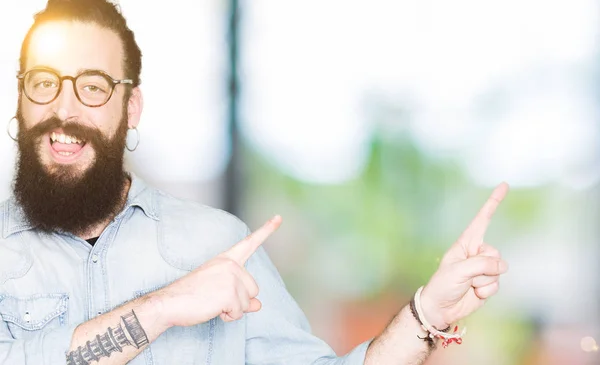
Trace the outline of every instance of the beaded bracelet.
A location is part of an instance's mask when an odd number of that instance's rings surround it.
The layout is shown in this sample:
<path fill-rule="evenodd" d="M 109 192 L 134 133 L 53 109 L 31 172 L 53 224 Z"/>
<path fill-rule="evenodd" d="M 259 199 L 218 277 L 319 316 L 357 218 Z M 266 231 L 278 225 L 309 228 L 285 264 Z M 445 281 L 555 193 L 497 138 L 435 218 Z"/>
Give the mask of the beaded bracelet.
<path fill-rule="evenodd" d="M 420 287 L 413 298 L 410 303 L 410 309 L 413 315 L 420 325 L 423 330 L 429 334 L 424 337 L 417 336 L 418 338 L 427 342 L 430 349 L 435 349 L 435 343 L 434 339 L 443 339 L 442 345 L 445 349 L 450 343 L 455 342 L 458 344 L 462 344 L 462 338 L 466 333 L 466 327 L 458 334 L 458 326 L 455 326 L 453 333 L 449 333 L 451 326 L 441 331 L 427 321 L 423 314 L 420 302 L 420 297 L 423 287 Z"/>

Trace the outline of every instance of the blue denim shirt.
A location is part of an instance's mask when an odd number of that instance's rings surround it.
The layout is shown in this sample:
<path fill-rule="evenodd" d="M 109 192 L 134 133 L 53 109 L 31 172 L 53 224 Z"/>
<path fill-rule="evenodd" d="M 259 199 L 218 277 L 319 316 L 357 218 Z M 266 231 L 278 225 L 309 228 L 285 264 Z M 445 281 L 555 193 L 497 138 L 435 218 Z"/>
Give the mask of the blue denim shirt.
<path fill-rule="evenodd" d="M 43 233 L 30 226 L 13 198 L 0 205 L 0 365 L 48 365 L 63 364 L 76 326 L 133 299 L 167 285 L 233 245 L 249 233 L 247 226 L 235 217 L 223 211 L 173 197 L 147 186 L 134 175 L 125 208 L 106 228 L 94 246 L 71 234 Z M 312 335 L 306 318 L 286 289 L 277 271 L 262 247 L 248 260 L 247 269 L 259 285 L 262 310 L 246 315 L 240 320 L 226 324 L 217 317 L 206 323 L 190 327 L 174 327 L 165 332 L 130 363 L 134 365 L 241 364 L 363 364 L 368 342 L 363 343 L 344 357 L 337 357 L 327 344 Z"/>

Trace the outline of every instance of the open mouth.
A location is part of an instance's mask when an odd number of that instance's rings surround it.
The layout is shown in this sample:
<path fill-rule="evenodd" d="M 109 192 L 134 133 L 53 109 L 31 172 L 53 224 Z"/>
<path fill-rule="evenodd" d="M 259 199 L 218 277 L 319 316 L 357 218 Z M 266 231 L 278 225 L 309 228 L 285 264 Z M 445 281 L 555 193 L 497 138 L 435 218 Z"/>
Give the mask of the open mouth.
<path fill-rule="evenodd" d="M 82 139 L 75 136 L 66 134 L 61 131 L 55 131 L 50 133 L 49 137 L 49 141 L 52 153 L 60 162 L 70 162 L 69 160 L 75 159 L 76 157 L 86 145 L 86 141 Z"/>

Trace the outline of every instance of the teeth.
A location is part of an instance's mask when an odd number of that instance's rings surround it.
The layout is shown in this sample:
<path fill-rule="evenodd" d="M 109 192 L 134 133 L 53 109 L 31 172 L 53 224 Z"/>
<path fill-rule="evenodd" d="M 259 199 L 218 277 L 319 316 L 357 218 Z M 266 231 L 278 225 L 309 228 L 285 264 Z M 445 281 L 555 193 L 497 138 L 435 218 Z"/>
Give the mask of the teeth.
<path fill-rule="evenodd" d="M 52 142 L 56 142 L 57 141 L 64 144 L 78 143 L 82 143 L 82 141 L 75 137 L 66 135 L 64 134 L 58 134 L 54 132 L 52 132 L 50 136 Z"/>

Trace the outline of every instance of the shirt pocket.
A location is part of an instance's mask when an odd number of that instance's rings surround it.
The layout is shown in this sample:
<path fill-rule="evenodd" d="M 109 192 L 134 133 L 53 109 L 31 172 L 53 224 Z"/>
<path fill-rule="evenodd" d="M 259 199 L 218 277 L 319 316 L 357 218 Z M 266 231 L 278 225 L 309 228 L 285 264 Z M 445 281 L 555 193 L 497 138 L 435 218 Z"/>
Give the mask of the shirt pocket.
<path fill-rule="evenodd" d="M 4 322 L 6 322 L 13 338 L 21 340 L 26 340 L 31 338 L 43 330 L 55 329 L 68 324 L 67 310 L 69 298 L 67 294 L 38 294 L 27 297 L 0 296 L 0 316 Z"/>

